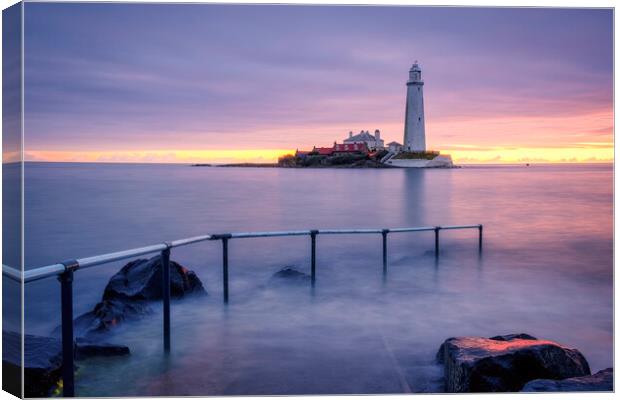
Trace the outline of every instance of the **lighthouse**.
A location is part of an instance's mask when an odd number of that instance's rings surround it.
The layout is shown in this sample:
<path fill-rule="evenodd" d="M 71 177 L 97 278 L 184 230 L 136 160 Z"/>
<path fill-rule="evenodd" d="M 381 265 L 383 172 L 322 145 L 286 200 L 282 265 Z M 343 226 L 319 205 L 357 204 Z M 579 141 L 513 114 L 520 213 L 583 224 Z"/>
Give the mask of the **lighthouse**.
<path fill-rule="evenodd" d="M 423 87 L 424 83 L 421 77 L 421 69 L 416 61 L 409 71 L 409 79 L 407 83 L 406 113 L 405 118 L 404 142 L 403 151 L 418 152 L 422 152 L 426 151 L 425 134 L 424 108 L 423 95 Z"/>

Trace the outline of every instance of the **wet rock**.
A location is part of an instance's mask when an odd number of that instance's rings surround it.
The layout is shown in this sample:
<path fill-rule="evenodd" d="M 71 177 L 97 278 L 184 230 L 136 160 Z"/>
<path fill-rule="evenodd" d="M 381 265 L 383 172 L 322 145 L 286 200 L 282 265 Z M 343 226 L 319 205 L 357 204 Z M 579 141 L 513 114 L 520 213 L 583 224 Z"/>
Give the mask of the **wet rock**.
<path fill-rule="evenodd" d="M 437 360 L 444 365 L 445 388 L 447 392 L 509 392 L 519 391 L 528 382 L 535 379 L 563 379 L 588 375 L 590 371 L 587 361 L 578 350 L 567 348 L 551 341 L 538 339 L 526 334 L 515 334 L 490 338 L 474 337 L 460 337 L 447 339 L 441 346 L 437 355 Z"/>
<path fill-rule="evenodd" d="M 76 360 L 81 360 L 92 357 L 126 356 L 130 354 L 130 350 L 127 346 L 109 343 L 99 343 L 84 339 L 80 338 L 76 339 L 75 356 Z"/>
<path fill-rule="evenodd" d="M 311 279 L 309 275 L 299 271 L 290 266 L 287 266 L 273 274 L 270 280 L 270 283 L 275 284 L 301 284 L 305 285 L 309 283 Z"/>
<path fill-rule="evenodd" d="M 595 373 L 597 374 L 560 380 L 540 379 L 534 380 L 529 382 L 523 387 L 522 392 L 571 392 L 586 391 L 590 392 L 603 391 L 613 391 L 613 368 L 608 368 Z"/>
<path fill-rule="evenodd" d="M 3 390 L 17 397 L 22 397 L 22 371 L 20 367 L 21 361 L 21 344 L 19 338 L 15 332 L 7 331 L 3 330 L 2 335 L 3 335 L 2 352 L 3 357 L 2 370 L 2 390 Z"/>
<path fill-rule="evenodd" d="M 84 337 L 96 336 L 106 332 L 113 328 L 125 320 L 135 320 L 143 317 L 152 314 L 152 309 L 147 301 L 135 301 L 118 299 L 103 300 L 97 304 L 93 310 L 81 315 L 74 320 L 74 334 Z M 57 337 L 60 333 L 60 326 L 54 331 Z"/>
<path fill-rule="evenodd" d="M 111 278 L 104 291 L 103 299 L 140 300 L 158 300 L 162 298 L 162 269 L 161 256 L 158 255 L 148 260 L 144 259 L 139 259 L 131 262 L 126 265 L 116 274 Z M 187 269 L 174 261 L 170 261 L 171 297 L 178 298 L 193 294 L 206 294 L 204 287 L 194 272 Z"/>
<path fill-rule="evenodd" d="M 127 264 L 110 279 L 104 291 L 102 301 L 95 306 L 93 310 L 82 315 L 75 319 L 74 324 L 76 335 L 86 337 L 94 336 L 106 332 L 126 320 L 135 320 L 152 313 L 150 302 L 162 299 L 163 288 L 161 255 L 148 259 L 138 259 Z M 174 261 L 170 262 L 171 298 L 181 298 L 186 296 L 203 295 L 207 294 L 201 282 L 194 272 L 187 269 Z M 55 332 L 58 336 L 60 331 L 58 327 Z"/>
<path fill-rule="evenodd" d="M 60 379 L 62 364 L 61 342 L 57 339 L 32 335 L 24 335 L 24 383 L 25 397 L 49 397 L 52 390 Z M 10 370 L 20 370 L 21 362 L 21 345 L 20 336 L 17 332 L 5 331 L 3 330 L 2 334 L 3 338 L 3 368 L 7 368 Z"/>
<path fill-rule="evenodd" d="M 536 340 L 538 339 L 530 335 L 523 333 L 519 333 L 521 334 L 512 334 L 495 336 L 488 339 L 499 341 L 509 341 L 515 339 Z"/>
<path fill-rule="evenodd" d="M 62 341 L 57 338 L 25 334 L 24 339 L 24 373 L 25 397 L 49 397 L 53 390 L 61 379 L 63 359 L 62 354 Z M 106 343 L 98 343 L 77 339 L 75 347 L 75 359 L 83 359 L 95 356 L 110 356 L 129 355 L 129 347 Z M 19 371 L 21 363 L 21 350 L 19 333 L 15 332 L 2 330 L 3 342 L 3 368 Z"/>

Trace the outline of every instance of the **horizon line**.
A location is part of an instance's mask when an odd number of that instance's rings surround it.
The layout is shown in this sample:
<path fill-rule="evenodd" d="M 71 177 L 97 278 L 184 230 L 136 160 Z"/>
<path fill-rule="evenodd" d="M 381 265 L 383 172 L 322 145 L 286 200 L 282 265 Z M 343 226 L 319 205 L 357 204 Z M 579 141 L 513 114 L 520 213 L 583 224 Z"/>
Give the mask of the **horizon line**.
<path fill-rule="evenodd" d="M 25 163 L 34 164 L 32 163 L 51 164 L 116 164 L 149 165 L 206 165 L 218 166 L 237 165 L 274 165 L 278 162 L 226 162 L 228 163 L 200 161 L 202 162 L 178 162 L 144 161 L 65 161 L 43 160 L 21 160 L 19 161 L 3 161 L 3 165 Z M 454 165 L 496 165 L 500 166 L 517 165 L 575 165 L 614 164 L 615 160 L 591 160 L 587 161 L 509 161 L 505 162 L 491 161 L 461 162 Z"/>

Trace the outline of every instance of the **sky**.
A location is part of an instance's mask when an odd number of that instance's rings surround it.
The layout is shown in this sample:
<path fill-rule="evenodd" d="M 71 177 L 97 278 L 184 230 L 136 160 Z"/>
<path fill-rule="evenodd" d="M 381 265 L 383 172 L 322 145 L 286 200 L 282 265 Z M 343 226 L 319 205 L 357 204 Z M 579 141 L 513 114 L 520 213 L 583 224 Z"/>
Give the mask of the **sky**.
<path fill-rule="evenodd" d="M 451 155 L 457 163 L 580 162 L 613 161 L 613 15 L 610 9 L 466 8 L 159 4 L 93 4 L 25 3 L 25 159 L 35 161 L 140 162 L 270 162 L 291 151 L 339 143 L 352 131 L 381 129 L 383 139 L 402 143 L 408 70 L 415 60 L 421 64 L 424 90 L 427 148 Z"/>

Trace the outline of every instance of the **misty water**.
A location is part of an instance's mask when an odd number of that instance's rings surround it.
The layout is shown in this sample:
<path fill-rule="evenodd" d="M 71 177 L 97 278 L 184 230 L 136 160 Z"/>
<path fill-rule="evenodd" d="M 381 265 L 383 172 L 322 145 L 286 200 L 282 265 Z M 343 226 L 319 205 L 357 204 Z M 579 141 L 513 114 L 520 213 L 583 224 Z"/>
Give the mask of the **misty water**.
<path fill-rule="evenodd" d="M 210 296 L 172 302 L 172 354 L 165 356 L 162 345 L 162 316 L 158 305 L 153 315 L 138 322 L 121 325 L 106 340 L 131 346 L 130 357 L 92 359 L 80 362 L 76 379 L 78 396 L 369 393 L 432 392 L 442 389 L 442 369 L 433 361 L 439 345 L 448 337 L 469 335 L 486 336 L 524 332 L 582 350 L 593 371 L 612 366 L 612 196 L 612 165 L 486 166 L 430 170 L 216 168 L 175 165 L 128 165 L 27 163 L 25 174 L 25 265 L 32 267 L 207 233 L 324 228 L 368 228 L 468 224 L 484 224 L 484 249 L 478 253 L 477 231 L 441 231 L 441 256 L 434 258 L 433 232 L 389 234 L 389 275 L 382 279 L 381 235 L 318 236 L 317 243 L 317 281 L 314 293 L 305 285 L 272 285 L 269 277 L 287 265 L 308 273 L 310 261 L 309 237 L 238 239 L 230 241 L 230 305 L 222 305 L 221 243 L 207 242 L 173 250 L 171 258 L 197 273 Z M 53 278 L 26 285 L 26 333 L 48 335 L 60 322 L 59 283 Z M 106 282 L 125 262 L 118 262 L 75 273 L 75 315 L 88 311 L 100 300 Z"/>

